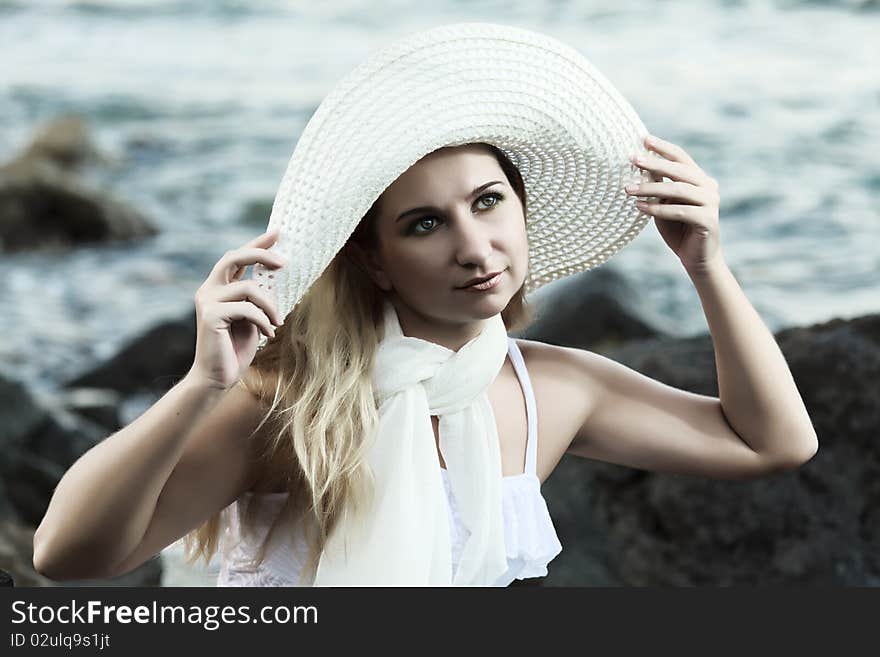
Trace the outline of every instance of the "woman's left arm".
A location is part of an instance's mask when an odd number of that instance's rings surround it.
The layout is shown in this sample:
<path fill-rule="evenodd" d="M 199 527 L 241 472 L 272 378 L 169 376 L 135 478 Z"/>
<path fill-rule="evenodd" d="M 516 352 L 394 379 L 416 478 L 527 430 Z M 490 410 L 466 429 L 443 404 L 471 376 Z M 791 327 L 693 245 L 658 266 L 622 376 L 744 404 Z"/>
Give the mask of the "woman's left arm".
<path fill-rule="evenodd" d="M 720 248 L 719 208 L 720 198 L 717 182 L 706 174 L 681 147 L 650 135 L 645 141 L 649 154 L 633 158 L 634 164 L 650 173 L 652 181 L 639 184 L 626 192 L 638 196 L 654 196 L 658 201 L 652 203 L 636 202 L 642 211 L 654 217 L 657 228 L 667 245 L 676 253 L 695 286 L 705 313 L 714 348 L 721 406 L 728 423 L 753 450 L 764 455 L 800 455 L 806 461 L 819 449 L 816 433 L 786 362 L 773 336 L 745 295 L 726 263 Z"/>

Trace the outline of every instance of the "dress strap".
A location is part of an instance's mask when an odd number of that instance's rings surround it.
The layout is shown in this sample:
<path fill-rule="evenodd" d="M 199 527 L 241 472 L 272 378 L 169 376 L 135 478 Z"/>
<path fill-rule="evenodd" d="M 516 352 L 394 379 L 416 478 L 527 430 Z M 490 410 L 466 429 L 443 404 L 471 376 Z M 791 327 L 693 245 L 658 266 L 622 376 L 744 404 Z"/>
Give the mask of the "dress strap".
<path fill-rule="evenodd" d="M 520 350 L 514 338 L 508 336 L 509 346 L 508 352 L 523 391 L 526 406 L 527 420 L 527 438 L 526 451 L 525 472 L 537 475 L 537 415 L 535 397 L 529 376 Z"/>

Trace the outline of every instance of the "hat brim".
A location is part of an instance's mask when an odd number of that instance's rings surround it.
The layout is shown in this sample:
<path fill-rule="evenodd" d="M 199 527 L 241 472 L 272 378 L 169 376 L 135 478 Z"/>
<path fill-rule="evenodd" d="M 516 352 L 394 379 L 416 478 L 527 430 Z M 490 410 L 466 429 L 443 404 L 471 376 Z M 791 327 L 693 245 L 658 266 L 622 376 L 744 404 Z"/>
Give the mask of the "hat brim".
<path fill-rule="evenodd" d="M 283 253 L 289 262 L 283 270 L 270 270 L 257 263 L 253 277 L 271 293 L 281 314 L 286 315 L 330 263 L 379 195 L 415 162 L 438 148 L 476 142 L 490 143 L 502 150 L 521 172 L 528 200 L 529 273 L 525 287 L 528 293 L 549 282 L 600 265 L 635 238 L 649 220 L 623 188 L 628 182 L 646 179 L 628 158 L 643 147 L 646 128 L 630 104 L 581 53 L 554 38 L 522 28 L 488 23 L 461 23 L 431 28 L 397 41 L 374 54 L 343 78 L 322 101 L 301 134 L 275 197 L 268 227 L 282 229 L 273 250 Z"/>

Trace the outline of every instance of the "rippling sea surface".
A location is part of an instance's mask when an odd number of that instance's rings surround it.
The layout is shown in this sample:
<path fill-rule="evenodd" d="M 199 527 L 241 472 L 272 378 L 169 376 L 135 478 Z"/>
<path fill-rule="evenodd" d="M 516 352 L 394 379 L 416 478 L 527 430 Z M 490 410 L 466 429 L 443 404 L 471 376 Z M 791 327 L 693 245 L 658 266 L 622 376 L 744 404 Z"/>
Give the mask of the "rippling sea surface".
<path fill-rule="evenodd" d="M 96 144 L 114 160 L 112 166 L 89 172 L 88 181 L 141 209 L 158 223 L 160 235 L 136 243 L 81 247 L 62 254 L 0 255 L 0 368 L 36 388 L 49 389 L 112 355 L 131 338 L 163 319 L 177 318 L 192 308 L 193 295 L 219 257 L 265 230 L 271 201 L 303 126 L 332 85 L 374 49 L 413 30 L 464 20 L 503 22 L 548 33 L 576 47 L 623 92 L 651 132 L 683 146 L 721 186 L 722 248 L 739 283 L 771 329 L 880 311 L 880 68 L 880 13 L 876 2 L 627 2 L 457 2 L 440 0 L 418 6 L 401 2 L 160 1 L 0 2 L 0 160 L 19 154 L 39 126 L 65 112 L 85 116 Z M 697 292 L 651 221 L 637 239 L 610 261 L 644 291 L 644 303 L 681 335 L 707 330 Z"/>

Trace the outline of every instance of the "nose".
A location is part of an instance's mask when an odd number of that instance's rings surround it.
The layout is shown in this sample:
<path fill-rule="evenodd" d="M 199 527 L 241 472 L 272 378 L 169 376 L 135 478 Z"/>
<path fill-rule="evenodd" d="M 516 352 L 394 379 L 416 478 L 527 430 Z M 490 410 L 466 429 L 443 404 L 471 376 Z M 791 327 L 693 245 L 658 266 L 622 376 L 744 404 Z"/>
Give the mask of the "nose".
<path fill-rule="evenodd" d="M 493 243 L 493 238 L 490 227 L 485 219 L 474 215 L 469 212 L 459 213 L 456 218 L 454 230 L 455 238 L 455 250 L 457 262 L 464 267 L 485 269 L 491 265 L 492 254 L 494 250 Z"/>

